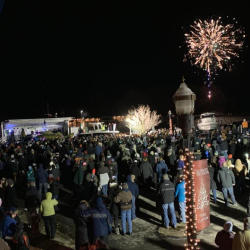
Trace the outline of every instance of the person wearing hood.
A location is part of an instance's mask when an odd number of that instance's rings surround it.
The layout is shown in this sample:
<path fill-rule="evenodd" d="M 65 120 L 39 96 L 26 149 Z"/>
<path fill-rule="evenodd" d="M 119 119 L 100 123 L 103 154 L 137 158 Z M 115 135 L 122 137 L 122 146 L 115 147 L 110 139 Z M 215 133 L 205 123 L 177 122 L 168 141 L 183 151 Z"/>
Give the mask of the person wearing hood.
<path fill-rule="evenodd" d="M 122 189 L 114 199 L 115 202 L 120 204 L 121 210 L 121 215 L 122 231 L 122 235 L 125 235 L 127 231 L 126 222 L 128 222 L 128 234 L 131 235 L 132 235 L 132 222 L 131 217 L 132 199 L 132 194 L 130 190 L 128 189 L 128 185 L 127 183 L 123 183 L 122 185 Z"/>
<path fill-rule="evenodd" d="M 135 176 L 133 175 L 129 175 L 127 178 L 127 183 L 129 191 L 132 193 L 132 205 L 131 218 L 133 221 L 136 217 L 136 200 L 139 195 L 139 188 L 137 184 L 135 182 Z"/>
<path fill-rule="evenodd" d="M 158 184 L 162 182 L 162 177 L 164 173 L 165 175 L 168 171 L 168 167 L 164 160 L 162 156 L 159 159 L 159 161 L 156 166 L 156 170 L 157 176 Z"/>
<path fill-rule="evenodd" d="M 45 195 L 46 194 L 48 189 L 48 173 L 44 168 L 42 162 L 41 164 L 40 162 L 39 167 L 37 171 L 37 177 L 39 188 L 40 201 L 42 198 L 42 194 L 43 190 Z"/>
<path fill-rule="evenodd" d="M 232 249 L 233 250 L 246 250 L 250 249 L 250 217 L 246 217 L 244 220 L 244 230 L 237 233 L 236 234 L 233 240 Z"/>
<path fill-rule="evenodd" d="M 11 240 L 14 235 L 16 231 L 16 226 L 18 221 L 17 217 L 18 211 L 15 207 L 11 207 L 8 212 L 3 221 L 2 230 L 2 238 L 9 240 Z"/>
<path fill-rule="evenodd" d="M 240 159 L 237 159 L 235 162 L 235 166 L 233 170 L 235 177 L 236 182 L 235 189 L 236 194 L 239 194 L 246 189 L 245 177 L 246 177 L 248 170 L 247 172 L 247 167 L 244 165 L 242 163 Z"/>
<path fill-rule="evenodd" d="M 75 248 L 76 250 L 80 250 L 82 248 L 80 247 L 88 246 L 89 240 L 88 231 L 88 227 L 89 221 L 87 217 L 82 217 L 81 215 L 82 211 L 84 211 L 88 208 L 89 204 L 84 200 L 82 200 L 79 205 L 75 211 L 75 234 Z"/>
<path fill-rule="evenodd" d="M 219 250 L 231 250 L 232 248 L 233 241 L 234 237 L 234 234 L 232 230 L 233 229 L 233 225 L 231 221 L 228 221 L 224 223 L 223 230 L 219 231 L 217 234 L 215 238 L 215 242 L 216 244 L 219 248 Z"/>
<path fill-rule="evenodd" d="M 110 213 L 104 204 L 102 199 L 101 197 L 97 197 L 95 206 L 94 208 L 82 209 L 80 211 L 80 217 L 85 218 L 91 218 L 92 220 L 92 230 L 91 234 L 93 238 L 92 242 L 94 243 L 98 241 L 96 240 L 101 240 L 102 242 L 107 243 L 108 239 L 108 235 L 112 232 L 112 218 Z"/>
<path fill-rule="evenodd" d="M 233 203 L 233 205 L 237 205 L 234 194 L 233 186 L 235 185 L 235 177 L 232 171 L 227 167 L 227 163 L 225 162 L 224 162 L 222 167 L 220 167 L 220 168 L 217 175 L 217 180 L 222 186 L 222 191 L 224 198 L 226 207 L 227 206 L 229 205 L 228 198 L 228 192 L 230 196 Z"/>
<path fill-rule="evenodd" d="M 52 199 L 52 194 L 51 192 L 47 192 L 46 195 L 46 199 L 42 201 L 40 207 L 40 211 L 42 215 L 44 220 L 47 237 L 51 238 L 52 240 L 55 236 L 56 230 L 55 211 L 54 207 L 58 205 L 58 201 L 54 199 Z"/>

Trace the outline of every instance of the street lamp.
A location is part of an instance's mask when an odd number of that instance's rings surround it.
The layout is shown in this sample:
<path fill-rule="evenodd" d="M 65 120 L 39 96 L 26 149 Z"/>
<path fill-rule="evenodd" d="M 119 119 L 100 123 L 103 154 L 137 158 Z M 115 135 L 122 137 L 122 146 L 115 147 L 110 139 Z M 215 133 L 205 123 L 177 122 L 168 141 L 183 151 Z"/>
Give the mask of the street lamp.
<path fill-rule="evenodd" d="M 186 85 L 184 76 L 182 82 L 173 97 L 177 115 L 178 115 L 178 126 L 182 129 L 183 141 L 183 145 L 185 153 L 185 160 L 184 175 L 185 179 L 186 201 L 186 226 L 187 244 L 185 245 L 185 249 L 199 249 L 198 244 L 197 234 L 196 227 L 196 215 L 194 191 L 194 179 L 193 164 L 194 158 L 193 153 L 190 149 L 190 139 L 194 125 L 194 107 L 196 96 L 188 86 Z"/>
<path fill-rule="evenodd" d="M 81 118 L 82 118 L 83 112 L 83 110 L 81 110 L 80 113 L 81 114 Z"/>
<path fill-rule="evenodd" d="M 184 140 L 188 140 L 188 145 L 186 145 L 189 149 L 190 145 L 190 137 L 194 128 L 194 106 L 196 98 L 196 96 L 192 91 L 187 85 L 185 82 L 184 76 L 182 82 L 177 90 L 173 96 L 174 104 L 175 104 L 176 112 L 178 116 L 178 126 L 182 129 L 182 133 Z"/>

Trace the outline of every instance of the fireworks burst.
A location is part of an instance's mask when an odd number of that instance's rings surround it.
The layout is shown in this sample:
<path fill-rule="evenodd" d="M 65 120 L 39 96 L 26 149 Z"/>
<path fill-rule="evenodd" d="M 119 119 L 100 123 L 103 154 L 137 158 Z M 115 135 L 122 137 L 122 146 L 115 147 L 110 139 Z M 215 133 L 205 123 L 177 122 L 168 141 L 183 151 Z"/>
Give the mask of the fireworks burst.
<path fill-rule="evenodd" d="M 243 39 L 245 36 L 244 32 L 240 29 L 236 29 L 234 24 L 230 24 L 224 25 L 220 17 L 216 20 L 212 19 L 203 21 L 201 20 L 195 21 L 191 28 L 190 33 L 185 34 L 188 51 L 188 56 L 191 60 L 191 64 L 192 63 L 207 71 L 210 76 L 218 70 L 226 70 L 231 68 L 232 60 L 234 58 L 238 58 L 240 49 L 243 47 Z"/>

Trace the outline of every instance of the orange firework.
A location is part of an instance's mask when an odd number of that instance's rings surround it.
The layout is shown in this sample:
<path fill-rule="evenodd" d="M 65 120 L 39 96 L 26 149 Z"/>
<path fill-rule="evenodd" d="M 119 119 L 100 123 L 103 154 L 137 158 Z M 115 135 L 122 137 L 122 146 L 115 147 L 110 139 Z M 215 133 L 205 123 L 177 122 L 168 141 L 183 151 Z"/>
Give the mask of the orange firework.
<path fill-rule="evenodd" d="M 239 52 L 243 46 L 243 39 L 245 36 L 244 32 L 239 28 L 235 29 L 235 25 L 231 24 L 224 25 L 220 17 L 216 20 L 212 19 L 202 21 L 202 20 L 195 21 L 193 25 L 190 26 L 190 33 L 185 34 L 186 41 L 188 49 L 188 56 L 190 59 L 192 64 L 196 65 L 203 69 L 207 71 L 209 75 L 210 75 L 218 70 L 226 70 L 231 68 L 232 60 L 239 57 Z"/>

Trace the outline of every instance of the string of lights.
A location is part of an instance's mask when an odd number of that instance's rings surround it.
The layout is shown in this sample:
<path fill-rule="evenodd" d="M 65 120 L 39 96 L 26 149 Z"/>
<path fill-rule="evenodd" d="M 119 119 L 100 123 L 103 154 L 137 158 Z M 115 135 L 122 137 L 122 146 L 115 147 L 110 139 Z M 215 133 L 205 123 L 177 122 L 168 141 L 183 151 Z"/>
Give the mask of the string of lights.
<path fill-rule="evenodd" d="M 185 152 L 185 162 L 184 169 L 185 185 L 186 205 L 186 228 L 185 233 L 187 237 L 187 241 L 184 246 L 185 246 L 185 250 L 196 250 L 200 249 L 198 244 L 200 242 L 197 238 L 196 224 L 197 218 L 196 220 L 195 203 L 195 193 L 193 192 L 194 188 L 194 178 L 193 165 L 194 157 L 193 153 L 189 151 L 186 147 Z"/>

